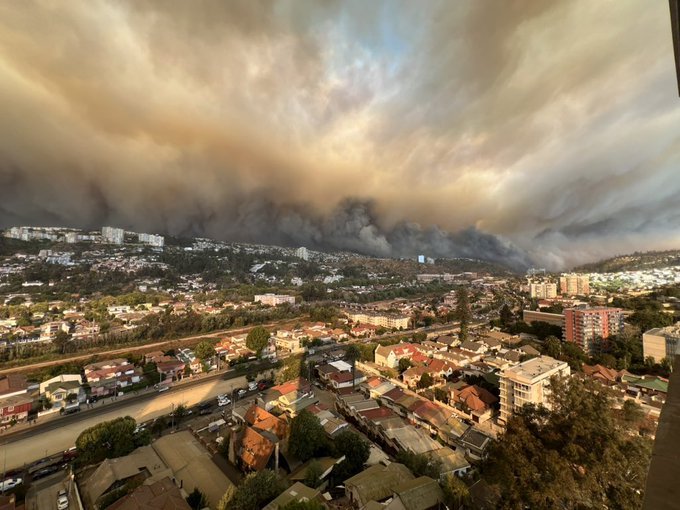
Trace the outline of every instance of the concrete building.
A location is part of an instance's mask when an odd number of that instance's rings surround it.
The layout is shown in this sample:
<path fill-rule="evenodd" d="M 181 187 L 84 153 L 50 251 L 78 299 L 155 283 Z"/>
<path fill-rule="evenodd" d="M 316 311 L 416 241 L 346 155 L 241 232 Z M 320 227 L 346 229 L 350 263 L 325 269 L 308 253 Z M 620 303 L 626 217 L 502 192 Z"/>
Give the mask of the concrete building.
<path fill-rule="evenodd" d="M 559 314 L 536 311 L 528 310 L 523 310 L 523 321 L 528 324 L 531 324 L 535 322 L 544 322 L 553 325 L 561 327 L 563 326 L 564 318 L 564 314 Z"/>
<path fill-rule="evenodd" d="M 160 248 L 164 248 L 164 237 L 159 235 L 150 234 L 144 233 L 138 233 L 138 242 L 146 244 L 153 247 Z"/>
<path fill-rule="evenodd" d="M 564 310 L 563 340 L 575 343 L 583 350 L 590 355 L 597 353 L 600 348 L 599 341 L 618 334 L 624 329 L 624 318 L 621 308 L 597 307 L 595 308 L 572 308 Z"/>
<path fill-rule="evenodd" d="M 550 392 L 549 385 L 551 377 L 556 376 L 561 377 L 570 376 L 570 369 L 567 363 L 545 356 L 541 356 L 526 361 L 516 366 L 503 370 L 500 376 L 500 421 L 505 423 L 513 413 L 527 403 L 542 404 L 549 408 L 548 397 Z"/>
<path fill-rule="evenodd" d="M 120 228 L 110 227 L 107 226 L 102 228 L 102 242 L 104 243 L 121 245 L 124 241 L 124 230 Z"/>
<path fill-rule="evenodd" d="M 305 247 L 301 247 L 296 250 L 296 257 L 297 257 L 306 261 L 310 260 L 309 259 L 309 252 L 307 248 Z"/>
<path fill-rule="evenodd" d="M 563 274 L 560 278 L 560 293 L 564 295 L 574 296 L 575 295 L 586 295 L 590 294 L 589 283 L 589 276 L 575 273 Z"/>
<path fill-rule="evenodd" d="M 557 297 L 557 284 L 553 283 L 549 283 L 541 282 L 537 283 L 531 282 L 529 284 L 529 290 L 531 298 L 544 299 L 551 299 Z"/>
<path fill-rule="evenodd" d="M 643 334 L 643 354 L 644 358 L 652 357 L 656 363 L 660 363 L 665 358 L 673 359 L 678 352 L 678 346 L 680 343 L 680 321 L 674 325 L 662 328 L 655 328 L 648 331 Z"/>
<path fill-rule="evenodd" d="M 361 311 L 359 312 L 347 312 L 348 318 L 356 324 L 365 324 L 392 329 L 408 329 L 410 320 L 410 316 L 400 315 L 384 314 Z"/>
<path fill-rule="evenodd" d="M 287 303 L 293 305 L 295 304 L 295 297 L 293 296 L 275 294 L 271 293 L 260 295 L 254 295 L 254 302 L 259 302 L 265 305 L 276 306 Z"/>

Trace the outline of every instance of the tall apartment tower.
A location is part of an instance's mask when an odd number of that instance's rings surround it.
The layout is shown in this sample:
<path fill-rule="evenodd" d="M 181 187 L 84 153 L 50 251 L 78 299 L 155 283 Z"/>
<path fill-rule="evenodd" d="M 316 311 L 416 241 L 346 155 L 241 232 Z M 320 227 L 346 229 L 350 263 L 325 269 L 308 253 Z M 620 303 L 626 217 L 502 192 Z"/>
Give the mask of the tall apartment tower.
<path fill-rule="evenodd" d="M 653 358 L 656 363 L 660 363 L 665 358 L 673 359 L 680 351 L 678 348 L 680 345 L 680 322 L 671 326 L 660 328 L 656 328 L 646 331 L 643 335 L 643 356 L 645 360 L 649 357 Z"/>
<path fill-rule="evenodd" d="M 551 299 L 557 297 L 557 285 L 554 283 L 536 283 L 530 282 L 529 285 L 530 295 L 532 298 L 543 299 Z"/>
<path fill-rule="evenodd" d="M 529 403 L 543 405 L 550 408 L 548 398 L 550 391 L 550 380 L 553 376 L 565 377 L 570 375 L 570 366 L 566 363 L 547 356 L 540 356 L 526 361 L 515 366 L 502 371 L 500 377 L 500 421 L 506 423 L 510 416 L 520 408 Z"/>
<path fill-rule="evenodd" d="M 585 275 L 572 273 L 573 274 L 565 274 L 560 277 L 560 293 L 564 295 L 586 295 L 590 294 L 589 283 L 589 276 Z"/>
<path fill-rule="evenodd" d="M 124 230 L 119 228 L 111 227 L 106 226 L 102 228 L 102 240 L 104 243 L 115 244 L 123 244 L 124 240 Z"/>
<path fill-rule="evenodd" d="M 309 259 L 309 252 L 307 248 L 305 247 L 301 247 L 296 250 L 296 256 L 301 259 L 308 261 Z"/>
<path fill-rule="evenodd" d="M 599 346 L 599 339 L 605 340 L 611 336 L 618 335 L 624 328 L 624 319 L 621 308 L 597 307 L 595 308 L 572 308 L 564 310 L 563 339 L 568 342 L 576 343 L 582 350 L 590 355 L 597 353 Z"/>

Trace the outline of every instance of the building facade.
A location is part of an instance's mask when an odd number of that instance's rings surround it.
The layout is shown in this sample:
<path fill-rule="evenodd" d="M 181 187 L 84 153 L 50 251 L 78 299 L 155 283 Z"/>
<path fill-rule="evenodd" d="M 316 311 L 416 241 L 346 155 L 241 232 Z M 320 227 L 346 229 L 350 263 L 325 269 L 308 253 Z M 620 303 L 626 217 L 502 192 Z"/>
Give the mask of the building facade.
<path fill-rule="evenodd" d="M 557 284 L 553 283 L 537 283 L 529 282 L 529 290 L 531 298 L 544 299 L 551 299 L 557 297 Z"/>
<path fill-rule="evenodd" d="M 307 248 L 305 247 L 301 247 L 296 250 L 296 257 L 297 257 L 306 261 L 310 260 L 309 259 L 309 252 Z"/>
<path fill-rule="evenodd" d="M 367 324 L 375 326 L 382 327 L 389 329 L 408 329 L 410 317 L 403 315 L 399 315 L 383 314 L 367 312 L 347 312 L 348 318 L 356 324 Z"/>
<path fill-rule="evenodd" d="M 526 361 L 515 366 L 502 371 L 500 378 L 500 421 L 505 424 L 512 414 L 526 404 L 541 404 L 549 408 L 548 397 L 550 393 L 549 383 L 553 376 L 565 377 L 570 375 L 570 367 L 566 362 L 560 361 L 547 356 L 540 356 Z"/>
<path fill-rule="evenodd" d="M 565 274 L 560 277 L 560 293 L 564 295 L 568 295 L 572 296 L 577 295 L 590 295 L 589 282 L 589 276 L 585 275 L 572 273 L 573 274 Z"/>
<path fill-rule="evenodd" d="M 110 227 L 107 226 L 102 228 L 102 242 L 112 244 L 123 244 L 124 240 L 124 230 L 120 228 Z"/>
<path fill-rule="evenodd" d="M 144 233 L 138 233 L 138 242 L 146 244 L 153 247 L 160 248 L 164 248 L 164 237 L 159 235 L 150 234 Z"/>
<path fill-rule="evenodd" d="M 660 363 L 665 358 L 673 359 L 678 352 L 678 345 L 680 345 L 680 321 L 674 325 L 662 328 L 655 328 L 648 331 L 643 334 L 643 355 L 645 360 L 649 357 L 653 358 L 656 363 Z"/>
<path fill-rule="evenodd" d="M 576 343 L 582 350 L 590 355 L 596 354 L 601 347 L 600 340 L 604 340 L 621 332 L 624 326 L 624 317 L 620 308 L 599 307 L 595 308 L 572 308 L 564 310 L 563 339 L 568 342 Z"/>
<path fill-rule="evenodd" d="M 271 293 L 260 295 L 254 295 L 254 302 L 259 302 L 265 305 L 276 306 L 287 303 L 293 305 L 295 304 L 295 297 L 293 296 L 275 294 Z"/>
<path fill-rule="evenodd" d="M 560 314 L 544 312 L 529 310 L 523 310 L 523 321 L 528 324 L 532 324 L 535 322 L 544 322 L 553 325 L 561 327 L 563 326 L 564 319 L 564 315 Z"/>

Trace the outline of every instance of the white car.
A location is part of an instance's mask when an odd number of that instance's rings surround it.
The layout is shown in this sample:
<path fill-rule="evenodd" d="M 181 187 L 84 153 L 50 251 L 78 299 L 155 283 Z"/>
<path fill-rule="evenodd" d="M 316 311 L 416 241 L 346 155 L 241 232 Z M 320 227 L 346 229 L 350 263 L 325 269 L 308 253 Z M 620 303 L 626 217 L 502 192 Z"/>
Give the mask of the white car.
<path fill-rule="evenodd" d="M 59 491 L 57 499 L 57 506 L 58 510 L 64 510 L 68 509 L 69 505 L 68 497 L 65 490 L 63 490 L 63 489 Z"/>
<path fill-rule="evenodd" d="M 238 392 L 238 394 L 239 398 L 244 396 L 248 392 L 244 389 L 240 389 Z"/>
<path fill-rule="evenodd" d="M 0 490 L 4 492 L 12 489 L 23 483 L 23 479 L 21 478 L 9 478 L 0 483 Z"/>
<path fill-rule="evenodd" d="M 219 407 L 223 407 L 228 405 L 231 403 L 230 399 L 225 397 L 224 399 L 219 399 L 218 401 L 218 405 Z"/>

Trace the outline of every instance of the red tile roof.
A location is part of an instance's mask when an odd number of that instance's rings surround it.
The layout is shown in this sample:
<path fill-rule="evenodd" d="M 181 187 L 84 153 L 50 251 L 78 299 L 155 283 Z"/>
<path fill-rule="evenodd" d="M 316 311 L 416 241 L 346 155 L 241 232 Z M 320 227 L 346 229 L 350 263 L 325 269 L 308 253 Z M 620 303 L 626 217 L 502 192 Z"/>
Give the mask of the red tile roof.
<path fill-rule="evenodd" d="M 287 424 L 282 420 L 256 405 L 252 405 L 247 411 L 244 418 L 247 423 L 254 428 L 260 431 L 267 431 L 272 433 L 282 440 L 286 436 L 287 428 Z"/>
<path fill-rule="evenodd" d="M 244 464 L 250 469 L 256 471 L 261 471 L 266 467 L 273 452 L 274 452 L 275 446 L 271 441 L 252 428 L 246 426 L 241 439 L 241 445 L 242 449 L 240 453 L 240 457 Z"/>

